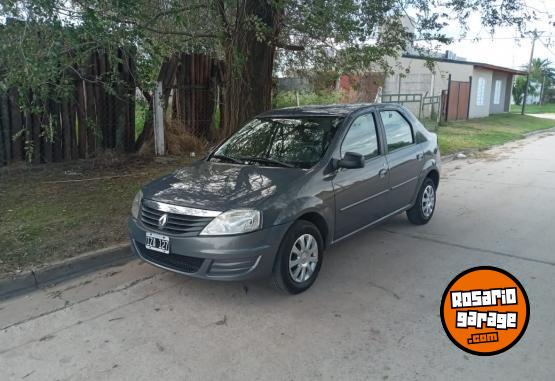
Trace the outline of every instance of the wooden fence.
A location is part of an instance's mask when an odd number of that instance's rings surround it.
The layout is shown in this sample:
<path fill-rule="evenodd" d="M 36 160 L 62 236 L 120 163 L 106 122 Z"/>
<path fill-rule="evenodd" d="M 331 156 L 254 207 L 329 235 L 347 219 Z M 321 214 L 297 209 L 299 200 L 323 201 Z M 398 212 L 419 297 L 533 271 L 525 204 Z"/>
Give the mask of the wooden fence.
<path fill-rule="evenodd" d="M 85 70 L 85 75 L 75 77 L 73 94 L 69 100 L 63 101 L 52 99 L 41 107 L 41 114 L 27 112 L 18 104 L 19 92 L 26 91 L 29 100 L 34 96 L 31 91 L 20 89 L 12 89 L 6 94 L 0 94 L 0 166 L 14 162 L 29 159 L 34 163 L 41 163 L 88 158 L 106 149 L 115 149 L 126 153 L 135 149 L 135 102 L 134 61 L 121 50 L 117 51 L 117 71 L 121 85 L 116 86 L 115 91 L 107 91 L 99 79 L 109 72 L 111 63 L 107 53 L 97 52 L 91 55 L 89 64 Z"/>

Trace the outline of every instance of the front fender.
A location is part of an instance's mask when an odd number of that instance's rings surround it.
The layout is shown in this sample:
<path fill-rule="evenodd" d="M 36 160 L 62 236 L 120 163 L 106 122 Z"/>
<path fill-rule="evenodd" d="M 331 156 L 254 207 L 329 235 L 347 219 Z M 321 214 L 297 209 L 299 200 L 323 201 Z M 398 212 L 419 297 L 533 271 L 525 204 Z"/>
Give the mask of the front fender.
<path fill-rule="evenodd" d="M 335 201 L 333 195 L 333 191 L 328 191 L 316 196 L 308 196 L 302 197 L 292 200 L 288 200 L 284 197 L 283 199 L 274 201 L 272 208 L 268 209 L 264 211 L 265 219 L 268 225 L 278 225 L 291 223 L 308 214 L 315 214 L 322 218 L 326 225 L 328 234 L 326 241 L 329 241 L 331 234 L 334 230 L 335 216 Z"/>

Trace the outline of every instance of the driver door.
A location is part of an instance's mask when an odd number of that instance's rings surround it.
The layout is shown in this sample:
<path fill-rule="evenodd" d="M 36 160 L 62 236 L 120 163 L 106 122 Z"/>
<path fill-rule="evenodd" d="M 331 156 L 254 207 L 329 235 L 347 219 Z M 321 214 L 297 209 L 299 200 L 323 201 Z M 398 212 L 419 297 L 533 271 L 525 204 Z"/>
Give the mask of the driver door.
<path fill-rule="evenodd" d="M 368 225 L 384 216 L 387 212 L 387 196 L 389 184 L 389 175 L 387 162 L 381 146 L 375 116 L 372 112 L 357 117 L 352 123 L 342 142 L 340 152 L 341 157 L 347 152 L 354 152 L 364 155 L 365 167 L 352 169 L 338 168 L 333 180 L 336 210 L 335 239 L 339 239 Z"/>

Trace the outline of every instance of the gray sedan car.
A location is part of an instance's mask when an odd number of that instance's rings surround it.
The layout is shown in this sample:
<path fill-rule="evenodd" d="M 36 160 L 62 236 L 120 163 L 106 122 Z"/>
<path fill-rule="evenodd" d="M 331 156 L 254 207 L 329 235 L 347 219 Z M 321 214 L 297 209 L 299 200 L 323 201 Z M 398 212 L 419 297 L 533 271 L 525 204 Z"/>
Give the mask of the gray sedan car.
<path fill-rule="evenodd" d="M 129 228 L 133 251 L 145 261 L 165 269 L 200 278 L 219 280 L 241 280 L 271 276 L 278 287 L 289 293 L 299 293 L 309 288 L 316 279 L 323 262 L 324 250 L 334 244 L 404 211 L 413 224 L 425 224 L 431 219 L 435 209 L 440 165 L 437 136 L 427 131 L 405 107 L 392 104 L 314 106 L 274 110 L 260 114 L 208 154 L 205 158 L 145 186 L 134 198 Z"/>

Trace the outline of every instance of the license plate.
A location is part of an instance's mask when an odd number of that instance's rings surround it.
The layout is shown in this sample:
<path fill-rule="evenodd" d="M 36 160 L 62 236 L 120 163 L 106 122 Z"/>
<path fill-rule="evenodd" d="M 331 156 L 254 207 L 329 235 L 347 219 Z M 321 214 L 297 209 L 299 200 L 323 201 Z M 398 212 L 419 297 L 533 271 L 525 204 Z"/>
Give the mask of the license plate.
<path fill-rule="evenodd" d="M 169 249 L 170 243 L 169 238 L 170 237 L 154 233 L 146 232 L 146 241 L 145 245 L 146 249 L 157 251 L 162 253 L 169 254 Z"/>

